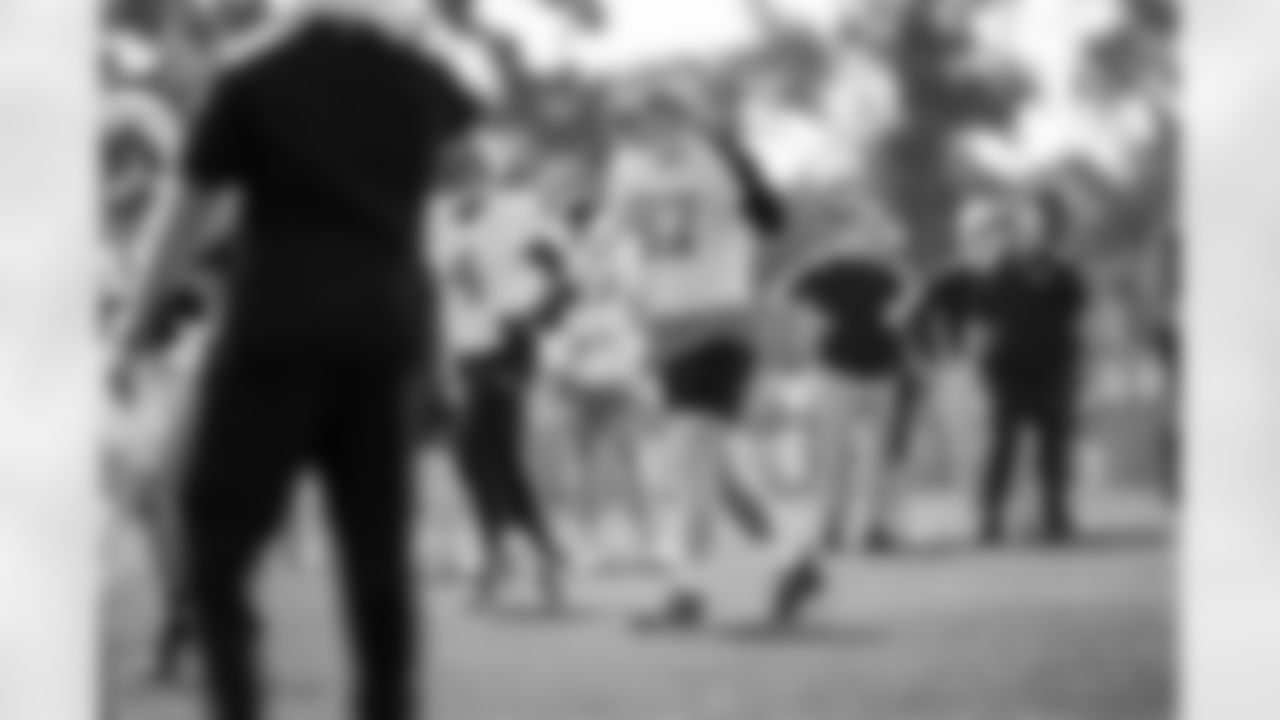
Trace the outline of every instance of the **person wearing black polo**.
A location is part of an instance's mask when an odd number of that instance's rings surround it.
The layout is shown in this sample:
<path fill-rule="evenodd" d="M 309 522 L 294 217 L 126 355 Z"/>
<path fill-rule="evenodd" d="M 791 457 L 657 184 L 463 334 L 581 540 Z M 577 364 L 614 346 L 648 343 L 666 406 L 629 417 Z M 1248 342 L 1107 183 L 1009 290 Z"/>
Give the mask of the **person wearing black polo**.
<path fill-rule="evenodd" d="M 230 284 L 227 321 L 212 358 L 180 509 L 202 656 L 215 720 L 256 720 L 264 714 L 256 616 L 249 601 L 253 575 L 267 545 L 280 530 L 294 481 L 307 463 L 317 466 L 330 513 L 354 655 L 355 717 L 365 720 L 407 720 L 414 715 L 416 662 L 411 546 L 413 449 L 423 372 L 434 352 L 432 291 L 418 248 L 422 209 L 442 154 L 478 120 L 479 107 L 443 67 L 378 23 L 374 5 L 349 2 L 345 12 L 309 13 L 220 76 L 193 130 L 184 167 L 193 207 L 232 195 L 240 201 L 241 264 Z"/>
<path fill-rule="evenodd" d="M 1045 540 L 1056 543 L 1070 539 L 1076 528 L 1070 502 L 1074 478 L 1072 458 L 1076 436 L 1076 410 L 1083 360 L 1081 324 L 1086 305 L 1086 287 L 1079 271 L 1060 252 L 1068 227 L 1064 209 L 1051 200 L 1042 200 L 1028 215 L 1035 218 L 1012 237 L 1009 252 L 992 276 L 986 310 L 989 336 L 982 363 L 993 400 L 990 443 L 984 484 L 979 501 L 980 529 L 984 542 L 998 542 L 1005 534 L 1004 515 L 1013 478 L 1014 461 L 1023 435 L 1032 435 L 1037 443 L 1041 491 L 1041 534 Z"/>
<path fill-rule="evenodd" d="M 824 446 L 824 474 L 832 492 L 830 522 L 826 531 L 826 546 L 833 549 L 845 545 L 850 531 L 849 512 L 853 509 L 859 517 L 852 526 L 870 548 L 880 551 L 894 545 L 895 480 L 887 475 L 895 458 L 895 403 L 904 371 L 904 348 L 897 316 L 904 305 L 906 287 L 890 259 L 891 244 L 868 232 L 842 242 L 831 255 L 811 264 L 793 287 L 798 300 L 815 312 L 825 333 L 818 349 L 827 379 L 824 398 L 832 415 L 825 429 L 831 434 Z"/>

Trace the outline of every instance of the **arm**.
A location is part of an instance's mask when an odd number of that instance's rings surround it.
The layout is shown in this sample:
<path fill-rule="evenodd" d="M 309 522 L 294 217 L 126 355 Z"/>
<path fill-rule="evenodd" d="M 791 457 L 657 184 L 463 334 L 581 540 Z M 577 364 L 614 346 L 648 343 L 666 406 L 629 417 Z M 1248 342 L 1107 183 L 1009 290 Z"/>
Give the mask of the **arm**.
<path fill-rule="evenodd" d="M 180 169 L 169 185 L 167 201 L 173 209 L 164 228 L 155 231 L 150 242 L 142 251 L 139 264 L 139 283 L 133 315 L 127 319 L 125 329 L 125 351 L 129 353 L 144 333 L 147 320 L 165 294 L 194 263 L 194 259 L 213 237 L 223 235 L 235 218 L 238 206 L 235 184 L 241 179 L 245 158 L 237 88 L 228 81 L 216 87 L 209 105 L 198 119 L 193 133 L 189 139 Z"/>

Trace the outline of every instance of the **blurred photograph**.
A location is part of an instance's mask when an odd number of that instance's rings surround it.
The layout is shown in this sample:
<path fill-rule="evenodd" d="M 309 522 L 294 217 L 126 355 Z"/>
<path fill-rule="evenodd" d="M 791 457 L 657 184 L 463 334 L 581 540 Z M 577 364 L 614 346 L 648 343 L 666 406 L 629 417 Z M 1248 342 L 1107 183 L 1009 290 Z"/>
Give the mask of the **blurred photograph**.
<path fill-rule="evenodd" d="M 99 43 L 100 333 L 110 361 L 103 383 L 101 502 L 111 520 L 104 533 L 99 648 L 103 720 L 961 720 L 1171 720 L 1178 715 L 1176 566 L 1181 495 L 1180 12 L 1173 0 L 108 0 Z"/>

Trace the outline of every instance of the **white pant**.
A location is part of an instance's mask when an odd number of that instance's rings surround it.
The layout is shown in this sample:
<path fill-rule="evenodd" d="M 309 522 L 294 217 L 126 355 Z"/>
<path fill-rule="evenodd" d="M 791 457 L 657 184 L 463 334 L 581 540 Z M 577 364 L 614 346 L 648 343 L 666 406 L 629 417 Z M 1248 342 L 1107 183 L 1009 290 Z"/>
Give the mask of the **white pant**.
<path fill-rule="evenodd" d="M 970 364 L 956 361 L 943 364 L 934 371 L 930 380 L 925 418 L 929 426 L 931 458 L 949 486 L 959 489 L 973 488 L 981 467 L 986 444 L 988 403 L 981 381 Z"/>
<path fill-rule="evenodd" d="M 706 419 L 683 416 L 671 418 L 646 452 L 645 473 L 655 508 L 655 549 L 664 566 L 669 583 L 680 590 L 705 591 L 720 571 L 745 573 L 769 579 L 814 547 L 811 516 L 813 504 L 770 502 L 762 491 L 766 480 L 757 475 L 762 467 L 756 454 L 762 448 L 747 431 Z M 766 523 L 766 534 L 758 537 L 746 533 L 742 519 L 730 511 L 729 493 L 739 493 L 742 502 L 751 504 Z M 735 523 L 740 533 L 727 533 Z M 740 546 L 732 548 L 732 540 L 739 540 Z M 731 548 L 740 552 L 722 552 Z"/>
<path fill-rule="evenodd" d="M 886 462 L 893 400 L 893 386 L 887 381 L 862 382 L 832 373 L 823 377 L 820 409 L 819 438 L 816 461 L 821 484 L 830 501 L 832 529 L 843 535 L 846 528 L 852 531 L 852 537 L 863 537 L 875 529 L 890 529 L 898 508 L 898 478 L 890 476 Z"/>

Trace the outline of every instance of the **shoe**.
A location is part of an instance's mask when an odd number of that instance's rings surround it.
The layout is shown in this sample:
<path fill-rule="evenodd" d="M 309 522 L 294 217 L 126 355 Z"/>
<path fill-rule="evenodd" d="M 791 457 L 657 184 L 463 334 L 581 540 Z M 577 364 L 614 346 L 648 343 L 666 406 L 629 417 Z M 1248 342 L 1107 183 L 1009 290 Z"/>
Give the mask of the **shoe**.
<path fill-rule="evenodd" d="M 771 620 L 778 625 L 788 625 L 794 623 L 812 604 L 821 594 L 825 588 L 825 576 L 814 559 L 808 559 L 783 574 L 777 585 L 771 612 Z"/>
<path fill-rule="evenodd" d="M 697 626 L 705 620 L 706 606 L 704 599 L 690 591 L 679 591 L 669 599 L 665 605 L 655 613 L 641 616 L 636 624 L 642 629 L 679 629 Z"/>
<path fill-rule="evenodd" d="M 1052 522 L 1045 525 L 1041 530 L 1039 534 L 1039 538 L 1043 544 L 1054 546 L 1060 546 L 1069 544 L 1076 539 L 1076 533 L 1074 528 L 1071 523 L 1061 522 Z"/>

